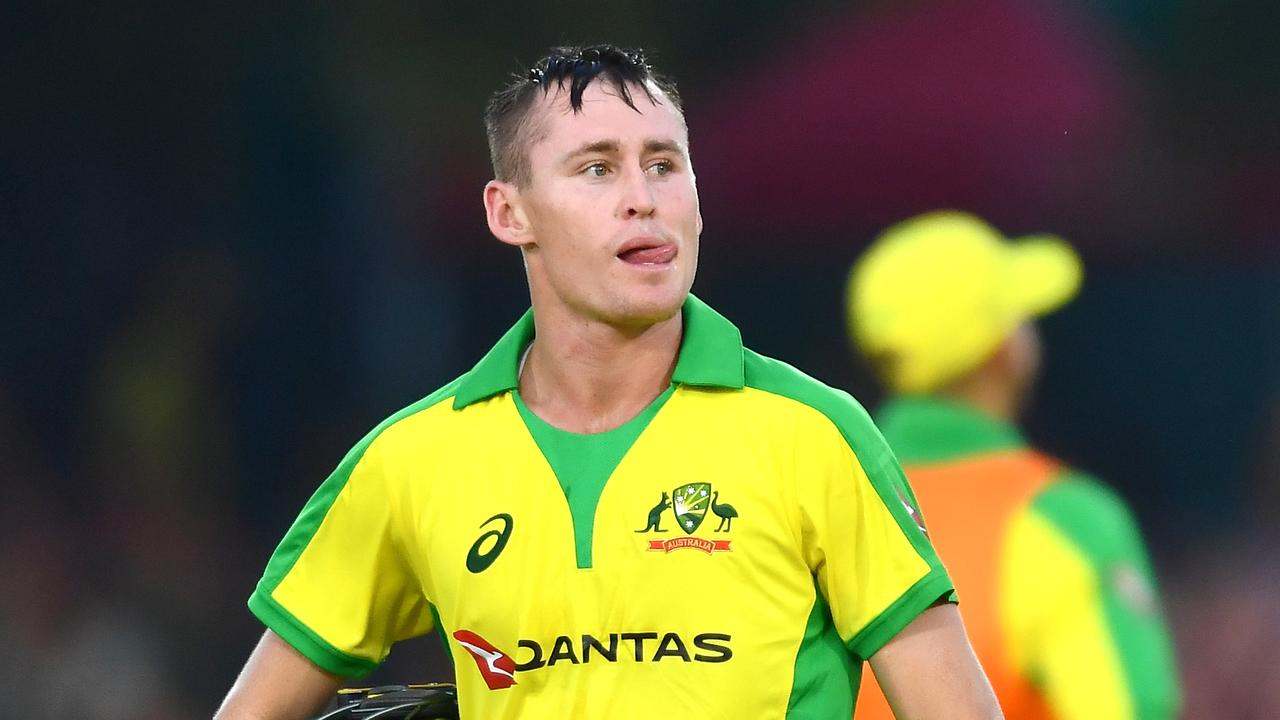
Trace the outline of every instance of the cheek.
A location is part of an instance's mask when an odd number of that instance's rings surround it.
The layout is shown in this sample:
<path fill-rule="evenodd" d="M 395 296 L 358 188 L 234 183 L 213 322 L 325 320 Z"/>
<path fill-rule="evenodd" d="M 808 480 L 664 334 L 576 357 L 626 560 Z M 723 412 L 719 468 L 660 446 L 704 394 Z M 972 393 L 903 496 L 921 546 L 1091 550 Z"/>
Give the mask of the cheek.
<path fill-rule="evenodd" d="M 541 244 L 549 249 L 553 248 L 558 250 L 576 235 L 581 224 L 579 219 L 582 214 L 581 208 L 575 208 L 561 200 L 543 203 L 539 210 L 535 226 L 535 231 Z"/>
<path fill-rule="evenodd" d="M 601 222 L 595 214 L 581 204 L 571 206 L 562 204 L 546 208 L 537 229 L 538 243 L 548 263 L 550 272 L 563 276 L 589 272 L 587 266 L 595 263 L 599 254 L 599 247 L 604 244 Z"/>
<path fill-rule="evenodd" d="M 702 223 L 700 212 L 699 199 L 695 188 L 691 185 L 684 184 L 669 187 L 664 194 L 665 204 L 670 214 L 680 218 L 682 223 L 701 231 Z"/>

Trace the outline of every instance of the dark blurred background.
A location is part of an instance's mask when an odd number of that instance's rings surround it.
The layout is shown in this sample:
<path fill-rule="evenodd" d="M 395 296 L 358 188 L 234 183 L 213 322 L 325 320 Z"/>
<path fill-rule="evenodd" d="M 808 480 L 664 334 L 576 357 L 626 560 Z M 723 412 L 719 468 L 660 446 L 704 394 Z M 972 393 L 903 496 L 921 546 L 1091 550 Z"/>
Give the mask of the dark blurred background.
<path fill-rule="evenodd" d="M 0 10 L 0 302 L 0 693 L 14 718 L 196 718 L 210 715 L 262 629 L 243 605 L 272 549 L 311 492 L 368 427 L 467 369 L 528 304 L 518 254 L 487 236 L 479 195 L 490 173 L 480 116 L 489 91 L 556 42 L 607 41 L 645 47 L 683 91 L 706 221 L 697 293 L 738 322 L 749 345 L 848 390 L 873 408 L 881 393 L 850 355 L 841 317 L 846 268 L 877 231 L 910 214 L 948 206 L 977 212 L 1008 233 L 1057 232 L 1078 245 L 1088 266 L 1082 296 L 1043 324 L 1048 361 L 1028 432 L 1042 446 L 1105 478 L 1130 500 L 1149 538 L 1178 642 L 1190 718 L 1280 718 L 1280 534 L 1272 527 L 1280 507 L 1280 52 L 1274 38 L 1280 6 L 1263 1 L 979 0 L 867 2 L 602 3 L 552 3 L 95 4 L 21 3 Z M 433 636 L 399 648 L 374 680 L 435 680 L 452 674 Z"/>

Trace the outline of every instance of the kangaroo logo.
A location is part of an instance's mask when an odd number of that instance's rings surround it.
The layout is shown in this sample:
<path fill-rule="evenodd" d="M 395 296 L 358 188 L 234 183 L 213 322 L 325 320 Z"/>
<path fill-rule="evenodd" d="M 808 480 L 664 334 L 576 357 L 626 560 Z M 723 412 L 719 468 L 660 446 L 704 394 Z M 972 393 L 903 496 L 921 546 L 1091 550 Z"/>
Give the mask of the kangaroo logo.
<path fill-rule="evenodd" d="M 660 527 L 663 511 L 671 507 L 671 503 L 668 498 L 668 494 L 664 491 L 658 504 L 651 509 L 648 514 L 648 521 L 645 528 L 635 531 L 639 533 L 650 532 L 668 532 Z"/>

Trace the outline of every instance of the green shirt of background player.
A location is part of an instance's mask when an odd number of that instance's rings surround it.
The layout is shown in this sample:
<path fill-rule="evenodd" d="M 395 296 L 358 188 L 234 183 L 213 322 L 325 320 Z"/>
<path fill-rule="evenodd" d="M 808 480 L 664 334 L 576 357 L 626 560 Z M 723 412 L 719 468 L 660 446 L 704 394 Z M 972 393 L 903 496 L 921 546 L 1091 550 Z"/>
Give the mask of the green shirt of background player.
<path fill-rule="evenodd" d="M 912 218 L 885 231 L 853 266 L 848 292 L 849 331 L 859 349 L 894 395 L 883 407 L 876 420 L 903 466 L 929 525 L 930 537 L 965 601 L 964 618 L 969 635 L 1008 717 L 1083 720 L 1174 717 L 1179 704 L 1177 677 L 1148 559 L 1139 532 L 1123 500 L 1096 480 L 1030 448 L 1014 425 L 1040 368 L 1041 346 L 1032 318 L 1060 307 L 1078 291 L 1082 271 L 1075 252 L 1057 237 L 1041 236 L 1008 241 L 986 223 L 968 214 L 943 211 Z M 855 718 L 863 720 L 891 717 L 870 675 L 866 674 Z"/>
<path fill-rule="evenodd" d="M 496 177 L 484 187 L 483 200 L 489 229 L 498 240 L 522 250 L 534 313 L 535 335 L 517 379 L 519 393 L 529 410 L 554 427 L 578 433 L 598 433 L 625 425 L 670 388 L 683 333 L 682 312 L 695 275 L 702 222 L 685 121 L 673 86 L 654 77 L 642 56 L 610 47 L 557 50 L 541 67 L 497 95 L 487 117 Z M 993 694 L 972 653 L 954 605 L 942 601 L 925 610 L 870 658 L 905 718 L 999 718 Z M 343 680 L 322 670 L 269 630 L 252 654 L 219 713 L 220 718 L 284 719 L 305 717 L 322 706 Z M 673 713 L 695 718 L 700 706 L 673 708 Z"/>

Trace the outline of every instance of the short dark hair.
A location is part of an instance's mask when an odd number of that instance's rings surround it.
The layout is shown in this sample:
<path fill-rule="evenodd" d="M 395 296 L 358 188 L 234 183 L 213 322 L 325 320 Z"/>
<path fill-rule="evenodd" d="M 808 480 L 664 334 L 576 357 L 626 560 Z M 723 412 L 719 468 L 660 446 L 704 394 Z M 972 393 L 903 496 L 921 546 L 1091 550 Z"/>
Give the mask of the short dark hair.
<path fill-rule="evenodd" d="M 652 71 L 642 50 L 622 48 L 612 45 L 554 47 L 546 57 L 526 71 L 515 74 L 507 84 L 492 95 L 485 112 L 485 122 L 494 178 L 524 186 L 532 177 L 526 150 L 532 138 L 530 111 L 539 90 L 544 97 L 552 88 L 563 89 L 568 84 L 570 107 L 575 114 L 582 111 L 582 94 L 594 79 L 602 78 L 628 106 L 639 111 L 632 98 L 631 87 L 640 88 L 651 103 L 658 104 L 650 84 L 662 93 L 678 112 L 683 112 L 674 82 Z"/>

